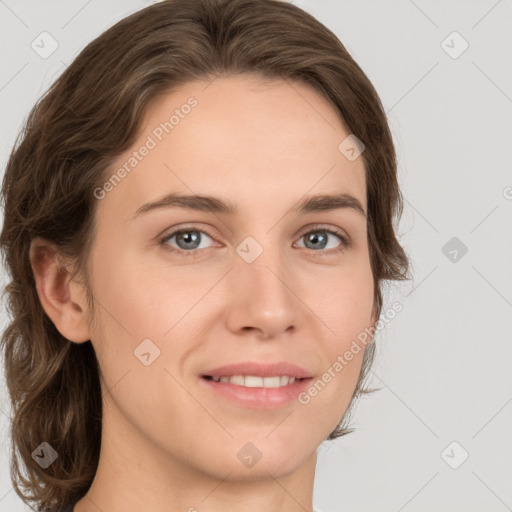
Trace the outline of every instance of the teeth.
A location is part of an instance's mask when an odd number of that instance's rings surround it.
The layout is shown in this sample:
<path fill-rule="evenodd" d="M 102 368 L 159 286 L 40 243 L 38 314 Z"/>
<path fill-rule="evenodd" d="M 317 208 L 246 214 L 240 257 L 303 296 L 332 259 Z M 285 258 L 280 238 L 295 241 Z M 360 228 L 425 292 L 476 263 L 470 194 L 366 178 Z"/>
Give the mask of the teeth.
<path fill-rule="evenodd" d="M 270 388 L 275 388 L 280 387 L 280 379 L 279 375 L 274 377 L 267 377 L 263 378 L 263 387 Z"/>
<path fill-rule="evenodd" d="M 245 380 L 243 376 L 239 375 L 235 376 L 230 377 L 228 382 L 232 383 L 232 384 L 244 386 L 245 385 L 244 380 Z"/>
<path fill-rule="evenodd" d="M 260 377 L 256 376 L 250 376 L 237 375 L 233 376 L 211 377 L 216 382 L 230 383 L 232 384 L 246 387 L 271 388 L 276 388 L 293 384 L 296 379 L 295 377 L 283 376 Z"/>
<path fill-rule="evenodd" d="M 245 387 L 264 387 L 264 379 L 261 377 L 250 376 L 246 376 L 245 378 L 245 382 L 244 383 Z"/>

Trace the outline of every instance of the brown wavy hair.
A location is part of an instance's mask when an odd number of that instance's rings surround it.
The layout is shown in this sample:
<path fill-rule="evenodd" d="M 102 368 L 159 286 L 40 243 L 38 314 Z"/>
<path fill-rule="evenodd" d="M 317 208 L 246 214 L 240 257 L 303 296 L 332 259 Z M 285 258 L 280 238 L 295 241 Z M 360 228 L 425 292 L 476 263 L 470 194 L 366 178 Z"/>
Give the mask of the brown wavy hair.
<path fill-rule="evenodd" d="M 362 155 L 365 165 L 368 209 L 367 224 L 370 259 L 374 280 L 374 310 L 379 317 L 383 304 L 381 287 L 386 280 L 408 280 L 408 258 L 396 238 L 394 222 L 401 218 L 403 203 L 397 180 L 397 161 L 386 115 L 374 87 L 335 35 L 315 18 L 291 3 L 275 0 L 167 0 L 128 15 L 87 45 L 32 109 L 9 157 L 2 185 L 3 227 L 0 240 L 2 255 L 10 279 L 4 291 L 11 319 L 1 339 L 7 385 L 12 407 L 11 435 L 12 439 L 11 474 L 14 489 L 25 503 L 35 502 L 36 510 L 56 510 L 61 503 L 74 503 L 86 494 L 96 473 L 101 443 L 102 400 L 98 364 L 91 341 L 74 344 L 61 335 L 44 311 L 39 299 L 29 256 L 30 242 L 38 236 L 52 242 L 64 256 L 75 262 L 75 274 L 84 277 L 91 310 L 95 304 L 87 282 L 87 264 L 95 227 L 95 188 L 104 183 L 114 159 L 132 145 L 150 101 L 190 81 L 247 73 L 264 78 L 295 81 L 309 84 L 330 101 L 349 130 L 367 147 Z M 334 439 L 353 431 L 346 424 L 354 398 L 371 391 L 364 386 L 375 355 L 374 341 L 366 349 L 358 383 L 346 414 L 327 439 Z M 58 451 L 58 459 L 45 470 L 32 458 L 32 452 L 44 441 Z"/>

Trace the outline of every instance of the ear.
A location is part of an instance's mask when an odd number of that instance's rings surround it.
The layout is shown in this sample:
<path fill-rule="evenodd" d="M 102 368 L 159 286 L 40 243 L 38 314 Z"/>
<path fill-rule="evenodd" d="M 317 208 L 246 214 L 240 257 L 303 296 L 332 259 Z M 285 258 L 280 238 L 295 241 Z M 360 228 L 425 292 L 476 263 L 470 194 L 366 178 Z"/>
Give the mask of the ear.
<path fill-rule="evenodd" d="M 30 261 L 36 284 L 37 292 L 43 309 L 61 334 L 68 340 L 79 343 L 88 341 L 90 337 L 87 315 L 88 309 L 85 291 L 82 285 L 72 280 L 69 271 L 62 263 L 62 257 L 54 244 L 41 238 L 32 239 L 30 247 Z"/>
<path fill-rule="evenodd" d="M 375 329 L 374 332 L 376 331 L 377 328 L 376 325 L 380 317 L 380 315 L 377 315 L 377 312 L 375 307 L 373 307 L 372 310 L 371 314 L 370 327 L 372 327 Z"/>

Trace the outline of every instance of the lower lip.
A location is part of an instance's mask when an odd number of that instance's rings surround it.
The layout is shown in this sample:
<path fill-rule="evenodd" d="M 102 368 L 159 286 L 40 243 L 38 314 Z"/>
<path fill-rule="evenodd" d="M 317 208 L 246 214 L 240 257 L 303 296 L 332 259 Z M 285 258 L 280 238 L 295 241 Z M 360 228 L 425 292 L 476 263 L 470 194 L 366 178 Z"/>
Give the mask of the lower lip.
<path fill-rule="evenodd" d="M 201 381 L 210 389 L 216 393 L 228 399 L 238 405 L 244 407 L 259 409 L 276 409 L 287 405 L 297 399 L 298 395 L 308 387 L 312 378 L 297 380 L 292 384 L 276 388 L 248 387 L 236 385 L 226 382 L 219 382 L 201 377 Z"/>

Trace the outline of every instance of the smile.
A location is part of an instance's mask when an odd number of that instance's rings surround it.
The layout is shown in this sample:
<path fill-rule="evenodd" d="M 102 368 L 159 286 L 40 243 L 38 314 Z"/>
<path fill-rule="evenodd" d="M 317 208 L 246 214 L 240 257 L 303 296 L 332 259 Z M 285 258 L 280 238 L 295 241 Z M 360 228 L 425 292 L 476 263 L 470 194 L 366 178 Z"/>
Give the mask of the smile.
<path fill-rule="evenodd" d="M 271 376 L 265 377 L 246 375 L 234 375 L 232 376 L 210 377 L 205 377 L 211 379 L 216 382 L 222 382 L 250 388 L 277 388 L 290 385 L 294 383 L 296 379 L 294 376 Z"/>

